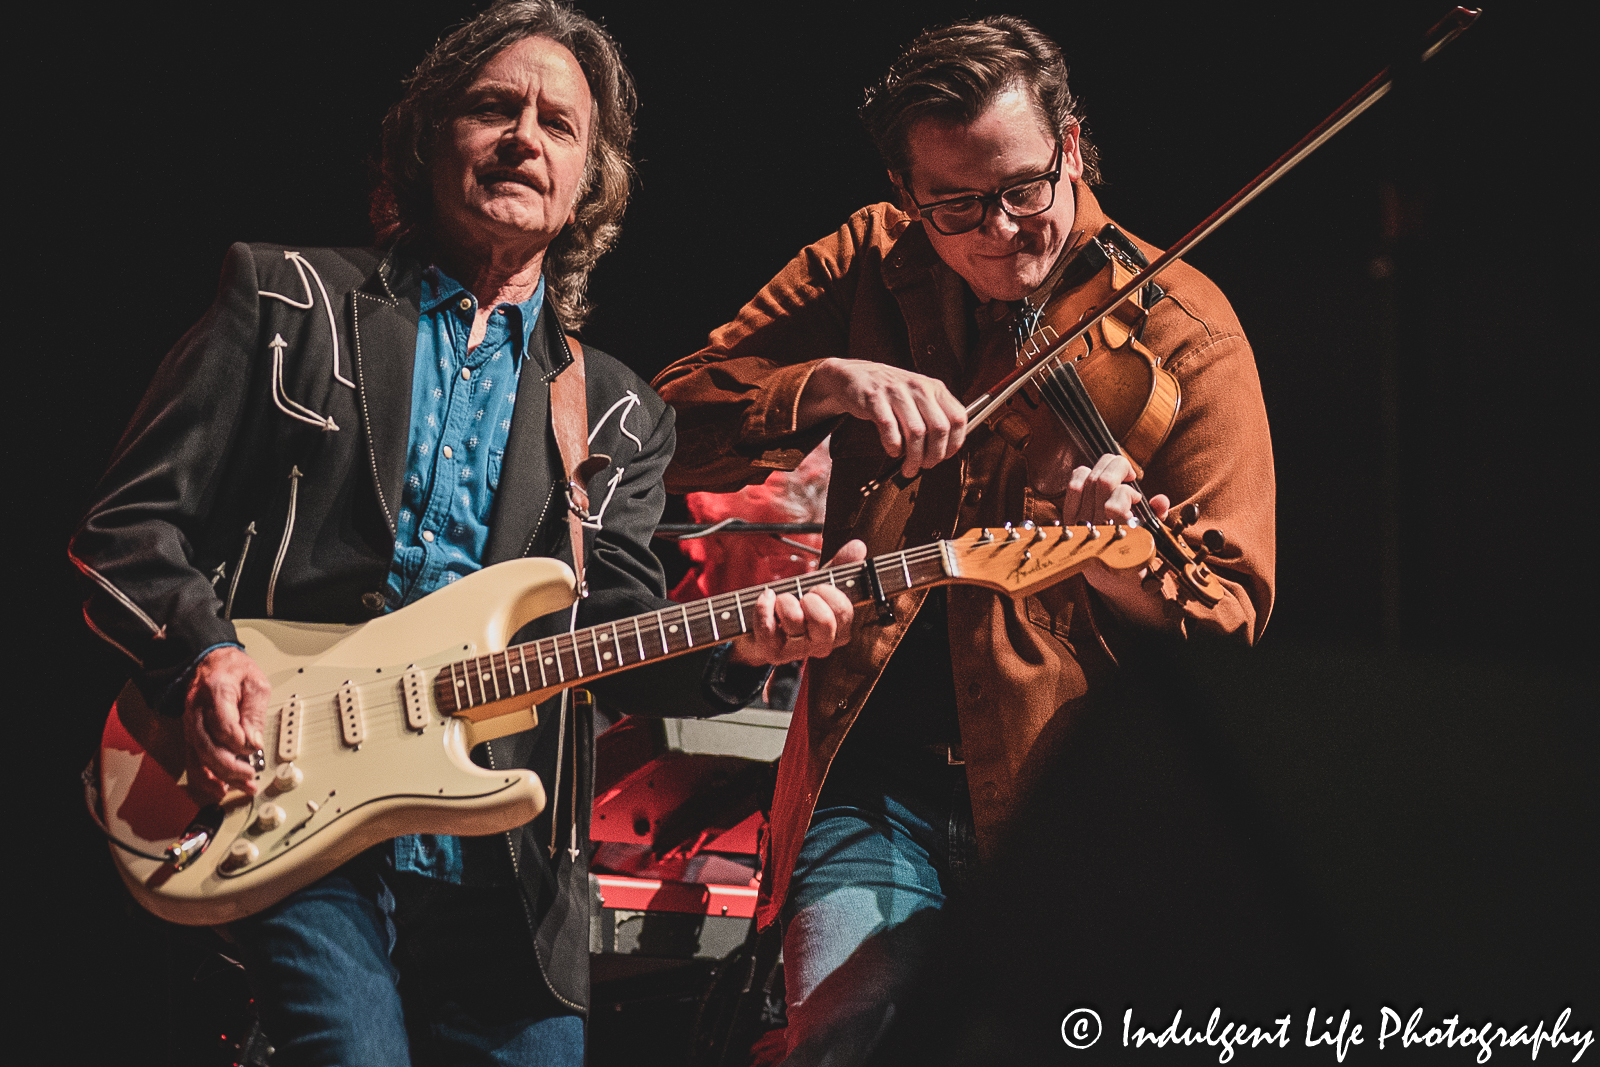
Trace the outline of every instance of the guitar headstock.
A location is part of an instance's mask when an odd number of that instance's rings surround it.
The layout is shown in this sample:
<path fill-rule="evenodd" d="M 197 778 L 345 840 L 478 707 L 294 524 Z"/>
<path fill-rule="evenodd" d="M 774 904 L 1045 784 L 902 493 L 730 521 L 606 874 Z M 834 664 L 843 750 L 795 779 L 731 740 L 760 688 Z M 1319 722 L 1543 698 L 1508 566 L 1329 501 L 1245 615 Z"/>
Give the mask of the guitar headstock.
<path fill-rule="evenodd" d="M 1014 596 L 1028 595 L 1077 573 L 1095 561 L 1117 571 L 1146 565 L 1156 553 L 1152 535 L 1142 527 L 1113 524 L 1035 527 L 1031 522 L 1018 526 L 972 530 L 944 544 L 954 575 L 963 581 L 986 585 Z"/>

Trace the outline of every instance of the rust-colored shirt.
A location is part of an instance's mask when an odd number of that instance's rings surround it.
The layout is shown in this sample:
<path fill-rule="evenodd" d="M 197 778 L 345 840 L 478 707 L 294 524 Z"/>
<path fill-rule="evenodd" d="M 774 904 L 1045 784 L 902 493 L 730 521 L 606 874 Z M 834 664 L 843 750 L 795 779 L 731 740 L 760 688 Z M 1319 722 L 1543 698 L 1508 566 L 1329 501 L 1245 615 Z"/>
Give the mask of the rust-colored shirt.
<path fill-rule="evenodd" d="M 1006 521 L 1057 522 L 1057 505 L 1030 490 L 1026 458 L 993 433 L 974 433 L 958 458 L 928 470 L 905 492 L 885 489 L 864 500 L 858 490 L 888 463 L 872 424 L 848 418 L 805 428 L 797 426 L 800 395 L 818 362 L 829 357 L 875 360 L 940 378 L 967 401 L 976 376 L 974 300 L 964 281 L 940 260 L 918 223 L 888 204 L 859 210 L 838 232 L 804 249 L 699 352 L 668 367 L 653 384 L 678 411 L 679 448 L 666 477 L 670 491 L 727 491 L 763 479 L 772 469 L 791 469 L 830 431 L 834 466 L 828 504 L 824 556 L 860 536 L 874 555 Z M 1181 597 L 1170 573 L 1159 585 L 1174 633 L 1198 628 L 1252 642 L 1264 627 L 1271 607 L 1274 564 L 1274 480 L 1269 432 L 1253 355 L 1226 297 L 1200 273 L 1179 262 L 1160 276 L 1168 295 L 1151 306 L 1141 339 L 1182 386 L 1182 404 L 1170 437 L 1145 466 L 1143 489 L 1200 508 L 1201 521 L 1183 532 L 1195 542 L 1210 527 L 1224 534 L 1227 548 L 1207 561 L 1227 587 L 1221 603 L 1209 608 Z M 1070 720 L 1114 672 L 1122 624 L 1080 576 L 1019 599 L 967 584 L 949 588 L 949 634 L 963 747 L 980 846 L 992 847 L 1040 771 L 1049 765 Z M 809 701 L 796 715 L 779 768 L 761 919 L 775 918 L 828 767 L 924 597 L 921 591 L 904 594 L 894 603 L 897 623 L 878 624 L 875 611 L 858 611 L 850 644 L 810 666 Z M 1070 250 L 1108 222 L 1088 188 L 1076 184 L 1077 212 Z"/>

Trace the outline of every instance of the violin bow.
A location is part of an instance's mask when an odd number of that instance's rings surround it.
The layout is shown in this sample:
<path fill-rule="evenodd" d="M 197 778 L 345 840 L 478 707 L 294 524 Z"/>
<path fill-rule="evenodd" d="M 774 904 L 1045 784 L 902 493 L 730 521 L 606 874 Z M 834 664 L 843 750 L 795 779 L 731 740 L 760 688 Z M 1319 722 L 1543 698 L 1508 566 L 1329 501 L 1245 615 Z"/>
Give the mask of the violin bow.
<path fill-rule="evenodd" d="M 992 418 L 1010 398 L 1040 375 L 1064 366 L 1055 358 L 1175 262 L 1190 251 L 1294 167 L 1388 93 L 1393 86 L 1395 68 L 1391 65 L 1379 72 L 1357 92 L 1232 197 L 1084 317 L 1074 329 L 1036 352 L 1031 360 L 1006 376 L 965 408 L 969 426 Z M 1428 61 L 1470 27 L 1481 14 L 1481 10 L 1457 6 L 1447 13 L 1425 35 L 1419 63 Z M 861 488 L 863 497 L 879 489 L 892 475 L 898 484 L 910 484 L 896 472 L 887 471 Z"/>

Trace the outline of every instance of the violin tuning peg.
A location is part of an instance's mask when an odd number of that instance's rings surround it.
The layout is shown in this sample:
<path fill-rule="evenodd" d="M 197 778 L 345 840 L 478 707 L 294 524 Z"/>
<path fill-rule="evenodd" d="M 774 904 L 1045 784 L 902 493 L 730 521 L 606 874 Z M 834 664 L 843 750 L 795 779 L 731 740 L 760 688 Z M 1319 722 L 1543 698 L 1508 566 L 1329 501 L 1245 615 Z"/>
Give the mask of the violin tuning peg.
<path fill-rule="evenodd" d="M 1178 511 L 1174 528 L 1174 532 L 1178 532 L 1198 521 L 1201 512 L 1195 503 L 1190 503 L 1185 505 Z"/>
<path fill-rule="evenodd" d="M 1211 555 L 1219 554 L 1226 546 L 1225 536 L 1218 530 L 1214 528 L 1205 531 L 1201 539 L 1203 545 Z"/>

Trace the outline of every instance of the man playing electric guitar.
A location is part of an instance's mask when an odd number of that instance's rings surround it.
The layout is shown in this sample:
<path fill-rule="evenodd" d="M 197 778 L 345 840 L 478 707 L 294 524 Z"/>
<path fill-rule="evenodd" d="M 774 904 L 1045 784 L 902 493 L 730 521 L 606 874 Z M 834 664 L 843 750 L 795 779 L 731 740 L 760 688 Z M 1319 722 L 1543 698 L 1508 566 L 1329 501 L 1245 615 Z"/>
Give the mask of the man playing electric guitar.
<path fill-rule="evenodd" d="M 436 45 L 385 122 L 383 181 L 372 203 L 380 250 L 233 246 L 214 306 L 168 356 L 118 448 L 71 552 L 90 589 L 87 622 L 131 661 L 144 703 L 183 722 L 191 791 L 258 793 L 262 748 L 270 685 L 237 639 L 233 617 L 347 623 L 378 619 L 495 562 L 548 555 L 574 567 L 587 587 L 575 610 L 536 623 L 539 636 L 663 606 L 663 574 L 648 545 L 663 505 L 662 475 L 674 449 L 674 413 L 622 364 L 565 336 L 584 322 L 586 274 L 614 239 L 629 190 L 634 89 L 613 43 L 595 24 L 556 0 L 498 3 Z M 586 829 L 592 723 L 553 703 L 541 709 L 542 728 L 488 740 L 474 755 L 485 766 L 536 770 L 549 801 L 533 824 L 485 838 L 411 834 L 378 847 L 230 929 L 247 959 L 277 1064 L 393 1065 L 417 1062 L 581 1063 L 588 987 Z M 741 642 L 599 683 L 596 695 L 626 711 L 700 716 L 734 709 L 758 693 L 769 663 L 828 653 L 848 632 L 850 601 L 826 586 L 803 597 L 766 595 L 748 606 L 755 631 Z"/>
<path fill-rule="evenodd" d="M 996 17 L 924 33 L 872 91 L 861 114 L 888 168 L 900 205 L 874 204 L 802 253 L 698 353 L 666 369 L 655 383 L 680 416 L 681 446 L 667 477 L 673 491 L 726 491 L 795 465 L 829 432 L 834 465 L 823 551 L 859 535 L 873 555 L 974 527 L 1129 520 L 1139 499 L 1124 455 L 1077 455 L 1049 407 L 1035 410 L 1025 453 L 991 430 L 966 425 L 966 404 L 1018 364 L 1019 344 L 1051 290 L 1054 270 L 1106 242 L 1128 243 L 1109 223 L 1089 189 L 1099 174 L 1058 46 L 1025 21 Z M 1154 574 L 1095 569 L 1020 600 L 968 585 L 895 597 L 892 621 L 860 611 L 847 649 L 814 666 L 780 766 L 760 922 L 783 919 L 790 1062 L 842 1064 L 867 1060 L 914 1001 L 934 947 L 946 938 L 940 908 L 1015 821 L 1031 786 L 1052 763 L 1074 716 L 1107 687 L 1119 644 L 1130 631 L 1203 629 L 1252 642 L 1265 625 L 1272 601 L 1274 481 L 1267 424 L 1252 354 L 1226 298 L 1201 274 L 1179 263 L 1160 278 L 1161 291 L 1132 332 L 1093 334 L 1096 353 L 1139 342 L 1178 380 L 1183 397 L 1168 439 L 1144 467 L 1152 513 L 1195 504 L 1201 517 L 1183 536 L 1218 530 L 1227 545 L 1206 563 L 1221 581 L 1217 597 L 1188 597 L 1170 567 Z M 861 493 L 893 457 L 912 484 Z M 1155 251 L 1136 241 L 1127 256 Z"/>

